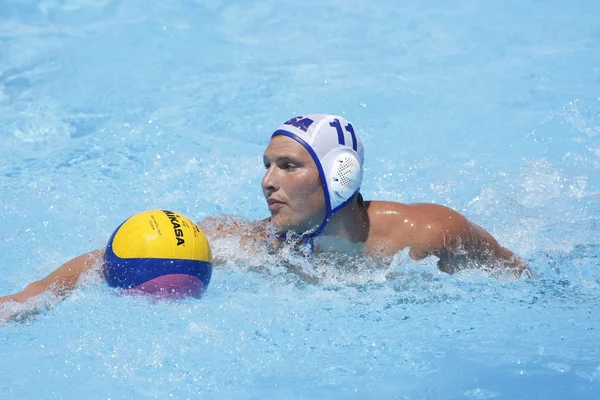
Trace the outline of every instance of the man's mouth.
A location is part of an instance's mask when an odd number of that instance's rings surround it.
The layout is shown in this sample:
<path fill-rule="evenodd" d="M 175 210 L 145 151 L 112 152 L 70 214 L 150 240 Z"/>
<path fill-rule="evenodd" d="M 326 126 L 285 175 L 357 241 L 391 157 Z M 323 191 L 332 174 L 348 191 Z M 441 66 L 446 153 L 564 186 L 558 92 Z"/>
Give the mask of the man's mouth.
<path fill-rule="evenodd" d="M 278 209 L 282 206 L 284 205 L 284 203 L 278 200 L 272 199 L 268 199 L 267 201 L 269 210 L 274 211 Z"/>

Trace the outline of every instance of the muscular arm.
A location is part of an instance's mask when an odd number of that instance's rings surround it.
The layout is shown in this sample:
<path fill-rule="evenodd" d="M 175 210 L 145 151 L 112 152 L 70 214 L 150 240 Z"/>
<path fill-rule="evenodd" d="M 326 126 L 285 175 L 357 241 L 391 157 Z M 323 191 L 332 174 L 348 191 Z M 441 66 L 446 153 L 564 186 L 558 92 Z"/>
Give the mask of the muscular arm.
<path fill-rule="evenodd" d="M 415 252 L 419 258 L 427 254 L 433 254 L 439 258 L 438 265 L 439 269 L 448 273 L 452 273 L 469 266 L 475 266 L 481 268 L 507 268 L 516 276 L 520 276 L 524 273 L 533 276 L 522 259 L 506 248 L 501 246 L 493 236 L 480 226 L 467 220 L 464 216 L 448 208 L 431 204 L 418 205 L 420 217 L 423 221 L 420 225 L 429 229 L 424 228 L 418 233 L 424 246 L 416 248 Z"/>
<path fill-rule="evenodd" d="M 5 296 L 0 296 L 0 308 L 3 303 L 12 302 L 17 302 L 21 303 L 25 302 L 31 298 L 43 293 L 49 291 L 58 296 L 61 296 L 72 290 L 76 285 L 79 278 L 82 274 L 90 270 L 103 256 L 105 250 L 97 250 L 77 257 L 67 262 L 41 280 L 28 284 L 23 291 Z"/>
<path fill-rule="evenodd" d="M 437 265 L 442 271 L 450 273 L 456 272 L 462 266 L 473 264 L 478 267 L 489 268 L 506 268 L 517 277 L 526 272 L 532 275 L 522 259 L 506 248 L 501 246 L 494 237 L 480 226 L 465 219 L 465 227 L 461 228 L 461 234 L 458 241 L 454 244 L 451 240 L 446 247 L 442 247 L 438 253 L 439 260 Z"/>

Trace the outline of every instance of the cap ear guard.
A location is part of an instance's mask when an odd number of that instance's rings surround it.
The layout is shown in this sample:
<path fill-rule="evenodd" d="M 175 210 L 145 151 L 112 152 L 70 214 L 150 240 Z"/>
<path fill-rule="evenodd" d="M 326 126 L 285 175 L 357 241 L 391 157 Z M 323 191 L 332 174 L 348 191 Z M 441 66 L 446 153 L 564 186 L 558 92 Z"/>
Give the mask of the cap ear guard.
<path fill-rule="evenodd" d="M 333 212 L 341 205 L 351 198 L 360 188 L 362 180 L 362 169 L 357 154 L 350 148 L 339 148 L 332 151 L 327 155 L 323 161 L 323 168 L 327 180 L 326 184 L 330 195 L 330 207 Z"/>
<path fill-rule="evenodd" d="M 360 186 L 362 172 L 360 166 L 356 157 L 350 153 L 346 153 L 337 156 L 333 164 L 333 169 L 331 172 L 331 183 L 330 181 L 331 192 L 339 198 L 346 199 L 352 195 Z"/>

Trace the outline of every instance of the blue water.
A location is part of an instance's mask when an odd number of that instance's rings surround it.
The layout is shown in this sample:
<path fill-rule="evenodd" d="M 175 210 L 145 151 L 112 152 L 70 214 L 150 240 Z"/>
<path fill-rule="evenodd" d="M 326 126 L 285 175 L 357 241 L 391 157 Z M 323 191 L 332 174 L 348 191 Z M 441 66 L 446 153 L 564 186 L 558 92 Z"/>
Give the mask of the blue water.
<path fill-rule="evenodd" d="M 498 280 L 474 270 L 450 276 L 437 271 L 433 258 L 417 263 L 401 252 L 389 266 L 370 266 L 357 261 L 344 271 L 333 267 L 336 260 L 324 258 L 310 264 L 290 256 L 245 255 L 233 240 L 213 240 L 213 250 L 230 261 L 216 270 L 204 299 L 165 304 L 117 295 L 91 273 L 70 297 L 22 323 L 0 324 L 0 399 L 155 399 L 174 398 L 241 399 L 277 398 L 296 399 L 599 399 L 600 391 L 600 3 L 593 1 L 412 2 L 382 1 L 176 1 L 0 0 L 0 293 L 15 292 L 78 254 L 104 246 L 111 232 L 128 216 L 148 208 L 171 208 L 197 220 L 220 212 L 257 220 L 268 215 L 260 189 L 262 153 L 274 128 L 294 115 L 317 112 L 343 114 L 363 137 L 366 149 L 364 198 L 411 202 L 432 202 L 449 205 L 481 225 L 526 260 L 538 278 L 524 281 Z M 319 284 L 306 284 L 281 266 L 282 258 L 319 275 Z"/>

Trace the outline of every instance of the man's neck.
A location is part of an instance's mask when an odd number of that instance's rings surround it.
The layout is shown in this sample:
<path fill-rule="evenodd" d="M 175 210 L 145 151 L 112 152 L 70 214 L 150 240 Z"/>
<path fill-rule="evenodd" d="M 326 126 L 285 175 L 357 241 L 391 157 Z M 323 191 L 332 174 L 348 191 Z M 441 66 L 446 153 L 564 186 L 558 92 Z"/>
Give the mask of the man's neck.
<path fill-rule="evenodd" d="M 364 205 L 359 203 L 356 197 L 344 207 L 333 215 L 326 228 L 322 234 L 315 238 L 315 242 L 317 245 L 322 237 L 325 241 L 331 241 L 325 239 L 335 237 L 344 239 L 353 243 L 362 243 L 367 240 L 370 227 L 367 209 Z"/>

